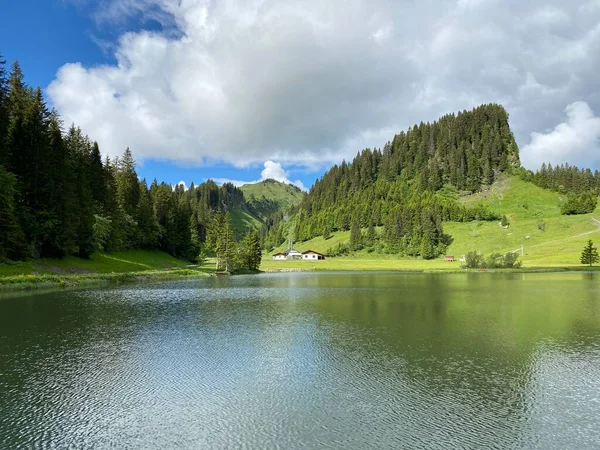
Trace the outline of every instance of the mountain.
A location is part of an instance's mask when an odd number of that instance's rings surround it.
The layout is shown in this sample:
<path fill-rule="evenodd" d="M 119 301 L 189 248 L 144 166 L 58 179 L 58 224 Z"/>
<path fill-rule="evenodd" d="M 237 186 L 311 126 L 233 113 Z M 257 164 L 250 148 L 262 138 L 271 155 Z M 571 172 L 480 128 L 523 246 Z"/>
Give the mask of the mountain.
<path fill-rule="evenodd" d="M 560 222 L 564 232 L 571 222 L 560 214 L 589 214 L 595 210 L 600 186 L 600 174 L 567 166 L 544 167 L 536 174 L 520 167 L 519 151 L 510 128 L 508 114 L 501 105 L 483 105 L 470 111 L 446 115 L 432 123 L 420 123 L 397 135 L 381 149 L 364 149 L 351 161 L 334 166 L 319 179 L 301 203 L 295 216 L 285 223 L 274 224 L 265 238 L 268 247 L 277 248 L 291 237 L 301 249 L 306 246 L 333 256 L 362 251 L 432 259 L 451 251 L 461 254 L 477 247 L 483 251 L 507 247 L 537 235 L 534 229 L 546 218 Z M 520 220 L 529 220 L 519 232 L 507 235 L 511 219 Z M 512 202 L 502 201 L 503 190 L 499 186 L 509 187 Z M 579 219 L 579 229 L 595 224 L 591 219 Z M 500 197 L 490 202 L 485 192 L 500 192 Z M 499 229 L 508 236 L 498 236 Z M 539 205 L 540 198 L 545 200 L 543 207 Z M 519 191 L 528 193 L 524 198 Z M 568 237 L 558 233 L 558 238 Z"/>
<path fill-rule="evenodd" d="M 247 184 L 240 187 L 248 204 L 253 211 L 260 217 L 264 219 L 269 215 L 281 210 L 288 210 L 299 205 L 306 194 L 297 187 L 290 184 L 283 183 L 272 179 L 268 179 L 257 183 Z"/>

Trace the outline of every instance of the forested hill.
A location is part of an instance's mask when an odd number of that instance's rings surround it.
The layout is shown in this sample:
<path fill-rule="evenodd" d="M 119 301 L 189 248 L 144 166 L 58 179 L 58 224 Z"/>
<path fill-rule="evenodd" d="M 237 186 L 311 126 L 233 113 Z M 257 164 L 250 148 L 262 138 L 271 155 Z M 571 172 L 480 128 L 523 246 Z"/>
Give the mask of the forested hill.
<path fill-rule="evenodd" d="M 259 229 L 268 214 L 277 213 L 281 206 L 279 201 L 296 188 L 275 182 L 269 184 L 269 192 L 248 202 L 242 190 L 229 183 L 219 186 L 210 180 L 188 189 L 155 180 L 149 183 L 139 179 L 132 153 L 127 149 L 120 158 L 102 158 L 99 145 L 73 125 L 65 130 L 58 114 L 48 109 L 39 88 L 35 89 L 27 85 L 19 64 L 15 62 L 9 72 L 0 56 L 0 261 L 72 255 L 87 258 L 94 252 L 140 249 L 159 249 L 179 258 L 195 261 L 201 253 L 211 252 L 224 235 L 228 240 L 234 232 L 238 240 L 253 230 Z M 212 232 L 212 245 L 205 245 Z M 257 190 L 252 186 L 246 186 L 247 190 Z"/>
<path fill-rule="evenodd" d="M 362 150 L 352 162 L 334 166 L 315 184 L 301 204 L 295 221 L 294 238 L 302 241 L 331 231 L 367 228 L 371 230 L 377 226 L 385 226 L 387 250 L 395 253 L 432 258 L 443 252 L 450 238 L 443 233 L 442 220 L 468 221 L 478 219 L 497 219 L 495 215 L 481 208 L 466 208 L 454 200 L 455 195 L 446 195 L 451 191 L 477 192 L 484 185 L 490 185 L 498 174 L 520 167 L 518 148 L 509 126 L 507 113 L 502 106 L 490 104 L 456 114 L 449 114 L 432 123 L 421 123 L 397 135 L 380 150 Z M 278 229 L 272 232 L 282 234 Z"/>

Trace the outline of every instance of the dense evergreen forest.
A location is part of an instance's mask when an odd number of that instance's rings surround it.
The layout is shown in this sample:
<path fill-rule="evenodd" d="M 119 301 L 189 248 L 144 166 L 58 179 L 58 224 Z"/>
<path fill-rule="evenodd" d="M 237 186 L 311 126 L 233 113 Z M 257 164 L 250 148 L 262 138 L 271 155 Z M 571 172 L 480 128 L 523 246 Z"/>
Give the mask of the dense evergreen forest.
<path fill-rule="evenodd" d="M 56 111 L 48 110 L 40 89 L 33 89 L 26 84 L 19 64 L 15 62 L 9 74 L 0 57 L 0 259 L 19 260 L 42 257 L 63 257 L 69 253 L 86 259 L 94 252 L 133 249 L 159 249 L 181 258 L 196 262 L 206 252 L 215 252 L 218 257 L 218 267 L 228 269 L 256 269 L 260 261 L 260 245 L 258 233 L 251 233 L 238 245 L 228 211 L 234 208 L 247 208 L 243 193 L 230 183 L 219 186 L 210 181 L 188 189 L 154 181 L 148 186 L 146 180 L 139 181 L 131 151 L 127 149 L 120 158 L 102 160 L 99 146 L 73 125 L 66 132 Z"/>

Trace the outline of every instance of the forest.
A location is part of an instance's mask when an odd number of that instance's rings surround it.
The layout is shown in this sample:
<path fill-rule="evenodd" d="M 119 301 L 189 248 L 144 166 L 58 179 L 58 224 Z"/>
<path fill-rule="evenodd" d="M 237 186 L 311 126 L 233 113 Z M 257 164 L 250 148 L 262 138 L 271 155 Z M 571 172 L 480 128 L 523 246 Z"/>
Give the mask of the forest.
<path fill-rule="evenodd" d="M 76 256 L 88 259 L 93 252 L 135 249 L 159 249 L 177 257 L 196 262 L 209 252 L 217 255 L 217 268 L 229 270 L 256 269 L 260 263 L 261 248 L 258 233 L 250 233 L 238 244 L 229 211 L 235 207 L 248 208 L 242 192 L 231 184 L 217 185 L 210 180 L 198 186 L 191 185 L 189 189 L 154 180 L 148 185 L 147 180 L 139 180 L 132 154 L 127 148 L 120 158 L 102 158 L 100 147 L 73 124 L 66 131 L 57 112 L 47 108 L 40 88 L 35 89 L 27 85 L 18 61 L 7 72 L 5 62 L 0 56 L 0 260 L 22 260 L 30 258 Z"/>

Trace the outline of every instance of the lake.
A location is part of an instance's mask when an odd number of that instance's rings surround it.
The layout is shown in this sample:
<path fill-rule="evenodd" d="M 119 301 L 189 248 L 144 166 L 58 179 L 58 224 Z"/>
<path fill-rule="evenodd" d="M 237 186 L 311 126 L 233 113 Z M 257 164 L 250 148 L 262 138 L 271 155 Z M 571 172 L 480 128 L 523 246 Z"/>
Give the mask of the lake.
<path fill-rule="evenodd" d="M 585 449 L 600 448 L 600 273 L 515 274 L 288 273 L 199 279 L 101 289 L 34 294 L 0 299 L 0 449 L 32 448 L 123 449 L 227 448 L 268 449 L 321 448 L 352 449 L 375 448 L 406 449 L 491 448 Z"/>

